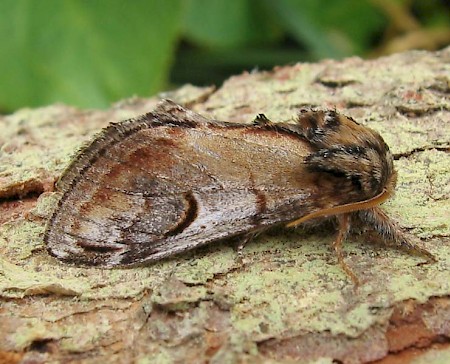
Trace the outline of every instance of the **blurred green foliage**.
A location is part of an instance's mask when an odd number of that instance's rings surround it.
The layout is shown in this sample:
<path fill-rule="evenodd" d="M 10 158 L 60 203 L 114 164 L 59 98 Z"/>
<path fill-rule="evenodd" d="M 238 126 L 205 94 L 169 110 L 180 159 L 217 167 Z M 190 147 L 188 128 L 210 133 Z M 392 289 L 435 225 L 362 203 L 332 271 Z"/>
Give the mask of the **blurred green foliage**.
<path fill-rule="evenodd" d="M 10 112 L 21 107 L 43 105 L 62 102 L 82 107 L 106 107 L 112 102 L 135 95 L 149 96 L 168 87 L 186 82 L 197 84 L 218 84 L 230 74 L 256 68 L 270 68 L 275 65 L 326 58 L 340 58 L 352 55 L 371 56 L 395 51 L 399 43 L 406 48 L 424 48 L 435 49 L 450 43 L 449 0 L 172 0 L 1 0 L 0 5 L 0 65 L 2 70 L 0 81 L 0 112 Z M 431 44 L 414 43 L 414 32 L 429 40 Z"/>

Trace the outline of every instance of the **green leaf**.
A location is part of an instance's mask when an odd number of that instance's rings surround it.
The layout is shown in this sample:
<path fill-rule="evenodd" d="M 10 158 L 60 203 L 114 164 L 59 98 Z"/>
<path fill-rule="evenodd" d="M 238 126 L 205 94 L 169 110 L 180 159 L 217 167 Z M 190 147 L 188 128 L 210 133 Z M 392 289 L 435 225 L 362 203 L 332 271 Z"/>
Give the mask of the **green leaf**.
<path fill-rule="evenodd" d="M 106 107 L 113 101 L 134 95 L 147 96 L 161 89 L 165 83 L 178 36 L 182 9 L 180 0 L 133 1 L 113 0 L 104 1 L 96 0 L 2 0 L 0 4 L 0 65 L 2 72 L 0 87 L 0 110 L 6 111 L 25 106 L 34 106 L 56 102 L 64 102 L 83 107 Z"/>
<path fill-rule="evenodd" d="M 250 44 L 258 44 L 269 43 L 281 36 L 281 30 L 276 26 L 263 2 L 256 0 L 186 0 L 186 11 L 184 19 L 184 28 L 185 36 L 190 40 L 203 46 L 223 48 L 240 47 Z"/>
<path fill-rule="evenodd" d="M 357 53 L 361 53 L 367 48 L 370 39 L 382 29 L 385 21 L 380 12 L 367 0 L 266 0 L 266 4 L 273 9 L 273 14 L 277 16 L 280 23 L 284 25 L 286 30 L 298 41 L 306 45 L 311 51 L 316 59 L 325 58 L 339 58 Z"/>

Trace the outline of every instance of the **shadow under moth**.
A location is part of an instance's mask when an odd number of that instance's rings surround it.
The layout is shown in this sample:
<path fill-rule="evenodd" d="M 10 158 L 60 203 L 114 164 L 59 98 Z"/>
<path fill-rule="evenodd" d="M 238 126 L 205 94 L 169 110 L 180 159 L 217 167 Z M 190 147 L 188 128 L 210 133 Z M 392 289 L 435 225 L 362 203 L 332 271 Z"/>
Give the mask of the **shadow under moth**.
<path fill-rule="evenodd" d="M 378 206 L 394 192 L 397 176 L 389 148 L 378 133 L 335 111 L 300 110 L 294 123 L 273 123 L 261 114 L 250 125 L 210 120 L 165 99 L 155 110 L 140 117 L 111 124 L 81 150 L 56 183 L 62 196 L 46 228 L 44 239 L 51 254 L 67 262 L 106 267 L 137 265 L 157 260 L 207 244 L 239 236 L 245 241 L 256 233 L 276 225 L 292 226 L 331 218 L 337 222 L 338 232 L 333 244 L 339 263 L 355 283 L 359 280 L 343 260 L 342 245 L 353 223 L 374 230 L 385 241 L 434 260 L 429 252 L 409 242 L 399 228 Z"/>

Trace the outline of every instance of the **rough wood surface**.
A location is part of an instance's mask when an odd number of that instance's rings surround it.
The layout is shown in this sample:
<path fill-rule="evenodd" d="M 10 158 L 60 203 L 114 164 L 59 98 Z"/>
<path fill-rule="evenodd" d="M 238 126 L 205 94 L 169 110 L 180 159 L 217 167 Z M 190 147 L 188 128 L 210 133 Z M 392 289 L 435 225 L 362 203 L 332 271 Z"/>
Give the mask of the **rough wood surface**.
<path fill-rule="evenodd" d="M 245 73 L 231 78 L 219 89 L 187 86 L 165 95 L 207 116 L 221 120 L 249 122 L 262 111 L 273 121 L 289 121 L 300 106 L 334 108 L 379 131 L 395 153 L 399 179 L 396 195 L 384 208 L 439 259 L 436 264 L 421 265 L 422 260 L 394 249 L 367 242 L 364 236 L 354 236 L 345 246 L 347 261 L 364 283 L 356 290 L 337 264 L 331 248 L 332 231 L 274 231 L 256 238 L 244 249 L 242 261 L 237 260 L 232 245 L 226 242 L 141 268 L 106 270 L 64 265 L 48 255 L 42 241 L 43 228 L 55 202 L 52 192 L 53 183 L 80 145 L 109 123 L 147 112 L 155 106 L 159 98 L 126 100 L 107 110 L 79 110 L 63 105 L 21 110 L 0 120 L 0 362 L 163 363 L 209 362 L 218 363 L 249 362 L 269 363 L 312 362 L 331 363 L 333 359 L 345 363 L 379 361 L 383 363 L 413 362 L 450 362 L 450 47 L 437 53 L 410 52 L 370 61 L 357 58 L 280 67 L 270 72 Z"/>

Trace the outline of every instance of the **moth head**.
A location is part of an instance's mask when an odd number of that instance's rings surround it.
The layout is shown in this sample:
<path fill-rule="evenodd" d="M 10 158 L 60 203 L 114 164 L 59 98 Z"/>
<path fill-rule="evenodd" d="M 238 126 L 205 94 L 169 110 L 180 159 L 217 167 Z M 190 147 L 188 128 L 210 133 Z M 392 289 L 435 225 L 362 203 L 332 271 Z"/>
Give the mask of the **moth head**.
<path fill-rule="evenodd" d="M 395 188 L 397 175 L 393 163 L 393 156 L 383 138 L 375 131 L 359 124 L 351 118 L 339 114 L 335 111 L 318 111 L 302 110 L 298 116 L 298 131 L 310 144 L 313 152 L 304 159 L 309 171 L 317 174 L 318 178 L 328 181 L 328 186 L 333 186 L 339 195 L 345 194 L 351 201 L 368 199 L 377 195 L 385 190 L 391 195 Z"/>

